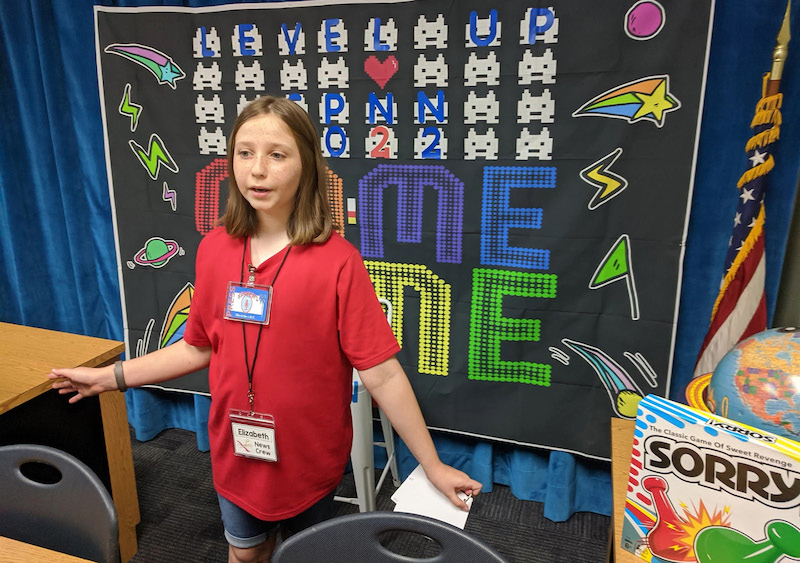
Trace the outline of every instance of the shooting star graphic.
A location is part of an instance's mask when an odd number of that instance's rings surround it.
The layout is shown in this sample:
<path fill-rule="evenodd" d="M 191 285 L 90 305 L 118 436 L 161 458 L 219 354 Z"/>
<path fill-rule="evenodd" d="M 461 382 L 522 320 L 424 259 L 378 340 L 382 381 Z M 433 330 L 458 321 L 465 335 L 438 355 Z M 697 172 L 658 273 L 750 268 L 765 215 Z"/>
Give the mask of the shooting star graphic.
<path fill-rule="evenodd" d="M 172 211 L 175 212 L 177 204 L 177 195 L 175 190 L 171 190 L 168 185 L 166 181 L 163 183 L 162 196 L 162 200 L 170 203 Z"/>
<path fill-rule="evenodd" d="M 680 101 L 669 92 L 669 75 L 658 75 L 645 77 L 619 86 L 606 91 L 587 102 L 573 113 L 572 117 L 581 117 L 592 116 L 622 119 L 632 123 L 642 120 L 650 121 L 659 127 L 663 127 L 665 114 L 676 110 L 681 107 Z"/>
<path fill-rule="evenodd" d="M 110 44 L 103 50 L 107 53 L 114 54 L 132 61 L 150 71 L 158 80 L 159 84 L 167 83 L 172 89 L 176 89 L 176 81 L 185 77 L 185 74 L 179 66 L 175 64 L 172 58 L 165 54 L 153 48 L 138 44 Z"/>
<path fill-rule="evenodd" d="M 579 175 L 584 181 L 598 189 L 589 203 L 588 208 L 593 210 L 620 194 L 628 185 L 628 181 L 622 177 L 609 170 L 623 152 L 623 148 L 617 148 L 612 152 L 580 171 Z"/>
<path fill-rule="evenodd" d="M 179 167 L 172 157 L 158 134 L 153 133 L 150 137 L 147 150 L 133 140 L 129 140 L 129 146 L 147 172 L 151 179 L 156 180 L 160 171 L 161 165 L 175 173 L 179 172 Z"/>
<path fill-rule="evenodd" d="M 187 282 L 183 288 L 177 293 L 167 311 L 159 338 L 159 348 L 163 348 L 182 339 L 188 318 L 194 292 L 194 288 L 191 282 Z"/>
<path fill-rule="evenodd" d="M 130 131 L 134 133 L 138 125 L 139 118 L 143 109 L 141 105 L 134 103 L 130 100 L 131 87 L 130 83 L 126 83 L 124 90 L 123 97 L 120 103 L 119 109 L 119 113 L 124 116 L 130 117 Z"/>
<path fill-rule="evenodd" d="M 576 352 L 586 361 L 599 377 L 606 389 L 614 412 L 621 418 L 636 419 L 637 405 L 644 395 L 626 371 L 609 356 L 599 348 L 590 345 L 565 338 L 561 341 Z"/>
<path fill-rule="evenodd" d="M 640 315 L 638 299 L 632 267 L 629 236 L 623 233 L 617 240 L 599 264 L 589 284 L 588 288 L 594 290 L 625 278 L 629 297 L 632 320 L 638 320 Z"/>

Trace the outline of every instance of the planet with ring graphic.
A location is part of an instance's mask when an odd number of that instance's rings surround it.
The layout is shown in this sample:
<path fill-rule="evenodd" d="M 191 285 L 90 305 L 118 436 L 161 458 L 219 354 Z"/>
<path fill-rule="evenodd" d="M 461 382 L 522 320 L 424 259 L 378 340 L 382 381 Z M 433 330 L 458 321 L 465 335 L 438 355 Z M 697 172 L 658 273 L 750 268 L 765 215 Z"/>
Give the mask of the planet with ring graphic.
<path fill-rule="evenodd" d="M 138 264 L 155 268 L 160 268 L 179 252 L 180 248 L 177 242 L 173 240 L 164 239 L 159 237 L 152 237 L 145 243 L 144 247 L 139 250 L 134 257 L 134 261 Z"/>

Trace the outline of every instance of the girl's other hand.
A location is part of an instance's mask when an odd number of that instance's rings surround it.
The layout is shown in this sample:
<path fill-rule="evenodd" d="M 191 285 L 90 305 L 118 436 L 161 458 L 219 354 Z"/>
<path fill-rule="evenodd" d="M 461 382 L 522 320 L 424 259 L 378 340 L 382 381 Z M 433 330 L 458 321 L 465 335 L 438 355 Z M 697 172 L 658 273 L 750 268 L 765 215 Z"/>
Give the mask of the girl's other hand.
<path fill-rule="evenodd" d="M 117 386 L 113 373 L 113 365 L 97 368 L 80 367 L 71 369 L 61 368 L 52 369 L 47 378 L 53 380 L 52 388 L 57 390 L 59 394 L 76 393 L 69 399 L 69 403 L 74 403 L 85 397 L 94 396 L 106 391 L 116 390 Z"/>

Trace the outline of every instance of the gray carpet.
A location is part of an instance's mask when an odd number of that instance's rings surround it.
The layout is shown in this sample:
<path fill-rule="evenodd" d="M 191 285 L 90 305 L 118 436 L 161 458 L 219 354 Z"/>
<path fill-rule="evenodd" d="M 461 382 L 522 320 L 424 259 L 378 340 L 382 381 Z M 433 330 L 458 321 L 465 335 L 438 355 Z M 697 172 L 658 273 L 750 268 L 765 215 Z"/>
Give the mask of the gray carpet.
<path fill-rule="evenodd" d="M 131 436 L 142 523 L 137 528 L 139 551 L 131 561 L 139 563 L 227 561 L 227 548 L 211 478 L 209 454 L 197 451 L 195 433 L 171 428 L 150 441 L 141 443 Z M 465 530 L 495 549 L 511 563 L 600 563 L 606 560 L 609 523 L 608 517 L 590 513 L 578 513 L 565 523 L 554 523 L 543 517 L 541 503 L 517 500 L 507 487 L 495 484 L 491 493 L 485 493 L 476 497 Z M 401 535 L 391 540 L 391 549 L 410 557 L 429 557 L 436 553 L 430 543 L 411 534 Z M 395 489 L 388 478 L 377 498 L 378 510 L 392 510 L 394 505 L 390 498 Z M 341 496 L 354 497 L 356 492 L 351 475 L 346 475 L 338 491 Z M 357 512 L 357 506 L 338 502 L 339 514 Z"/>

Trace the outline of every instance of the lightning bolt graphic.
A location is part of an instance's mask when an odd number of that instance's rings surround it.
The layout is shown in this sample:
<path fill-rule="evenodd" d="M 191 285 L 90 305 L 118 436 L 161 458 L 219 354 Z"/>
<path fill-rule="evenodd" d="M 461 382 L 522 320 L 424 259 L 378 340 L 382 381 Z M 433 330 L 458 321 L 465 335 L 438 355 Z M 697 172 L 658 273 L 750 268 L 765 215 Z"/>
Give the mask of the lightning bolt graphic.
<path fill-rule="evenodd" d="M 579 174 L 584 181 L 598 189 L 588 205 L 589 210 L 593 210 L 621 193 L 628 185 L 628 181 L 624 178 L 608 170 L 615 162 L 623 152 L 622 148 L 618 148 L 613 151 L 599 160 L 582 170 Z"/>
<path fill-rule="evenodd" d="M 123 97 L 120 103 L 119 109 L 119 113 L 124 116 L 129 116 L 131 121 L 130 127 L 130 131 L 134 132 L 138 125 L 139 117 L 143 109 L 143 107 L 130 101 L 130 97 L 131 87 L 130 83 L 126 83 L 124 90 Z"/>
<path fill-rule="evenodd" d="M 171 190 L 166 181 L 163 184 L 162 196 L 162 200 L 170 203 L 172 211 L 176 211 L 177 201 L 177 195 L 175 190 Z"/>
<path fill-rule="evenodd" d="M 172 158 L 162 140 L 158 134 L 153 133 L 150 138 L 148 143 L 149 149 L 145 150 L 142 146 L 132 140 L 129 141 L 129 145 L 134 153 L 148 173 L 151 179 L 156 180 L 160 171 L 162 165 L 176 174 L 179 170 L 177 163 Z"/>

